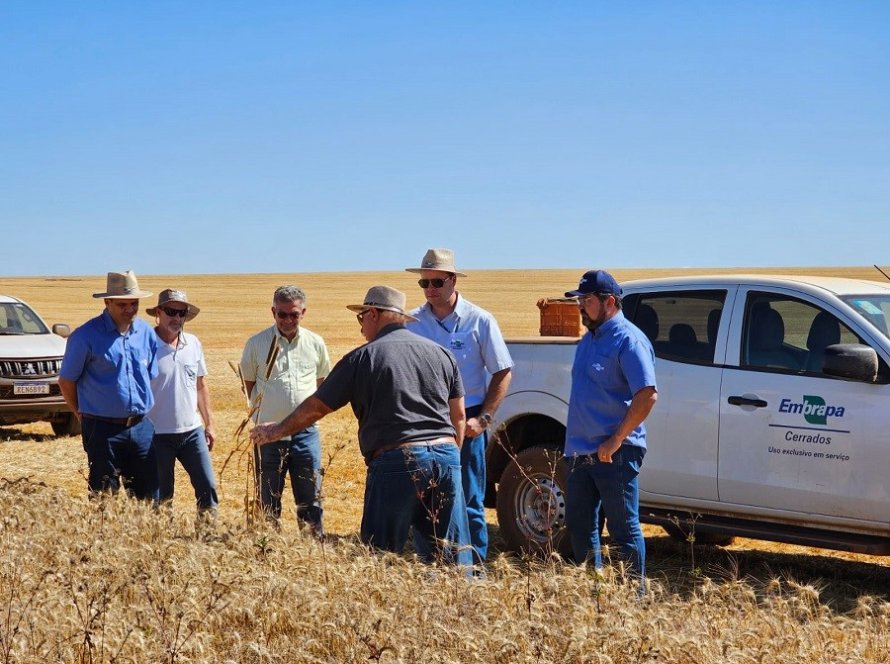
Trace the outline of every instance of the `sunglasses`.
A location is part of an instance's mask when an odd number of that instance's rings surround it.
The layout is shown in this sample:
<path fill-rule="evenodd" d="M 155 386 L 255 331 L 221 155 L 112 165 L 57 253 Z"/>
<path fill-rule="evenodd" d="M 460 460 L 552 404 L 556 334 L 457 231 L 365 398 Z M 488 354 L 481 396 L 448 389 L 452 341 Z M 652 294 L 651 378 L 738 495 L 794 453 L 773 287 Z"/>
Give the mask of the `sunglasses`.
<path fill-rule="evenodd" d="M 446 278 L 442 278 L 426 279 L 422 278 L 418 280 L 418 283 L 421 288 L 425 289 L 431 286 L 435 288 L 442 288 L 445 283 L 451 279 L 451 276 Z"/>
<path fill-rule="evenodd" d="M 357 314 L 356 313 L 356 318 L 359 323 L 362 324 L 365 316 L 370 310 L 371 312 L 371 308 L 364 310 Z"/>
<path fill-rule="evenodd" d="M 187 316 L 188 309 L 177 309 L 166 307 L 161 307 L 161 310 L 166 314 L 171 317 L 179 317 L 183 318 Z"/>
<path fill-rule="evenodd" d="M 280 319 L 285 320 L 283 319 L 298 320 L 302 316 L 302 312 L 284 312 L 276 309 L 276 316 Z"/>

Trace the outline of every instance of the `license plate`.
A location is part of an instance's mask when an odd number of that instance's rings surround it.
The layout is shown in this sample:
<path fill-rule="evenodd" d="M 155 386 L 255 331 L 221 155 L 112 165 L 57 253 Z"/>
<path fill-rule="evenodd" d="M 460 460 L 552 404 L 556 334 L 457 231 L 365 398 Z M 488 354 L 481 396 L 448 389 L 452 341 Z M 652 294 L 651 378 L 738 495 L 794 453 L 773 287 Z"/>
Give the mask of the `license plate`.
<path fill-rule="evenodd" d="M 41 382 L 35 383 L 29 382 L 27 383 L 14 383 L 13 395 L 48 395 L 50 392 L 50 385 L 45 382 Z"/>

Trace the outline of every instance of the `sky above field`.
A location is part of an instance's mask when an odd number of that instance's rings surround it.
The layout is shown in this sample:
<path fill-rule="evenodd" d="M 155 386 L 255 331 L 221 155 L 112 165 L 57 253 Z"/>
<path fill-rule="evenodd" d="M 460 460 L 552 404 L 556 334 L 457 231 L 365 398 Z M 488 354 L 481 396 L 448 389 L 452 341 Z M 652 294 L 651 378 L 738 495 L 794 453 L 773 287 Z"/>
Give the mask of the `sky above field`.
<path fill-rule="evenodd" d="M 428 247 L 452 247 L 459 269 L 888 265 L 890 254 L 890 3 L 882 1 L 626 2 L 389 2 L 69 1 L 5 0 L 0 12 L 0 276 L 96 274 L 133 268 L 138 274 L 366 271 L 416 267 Z"/>

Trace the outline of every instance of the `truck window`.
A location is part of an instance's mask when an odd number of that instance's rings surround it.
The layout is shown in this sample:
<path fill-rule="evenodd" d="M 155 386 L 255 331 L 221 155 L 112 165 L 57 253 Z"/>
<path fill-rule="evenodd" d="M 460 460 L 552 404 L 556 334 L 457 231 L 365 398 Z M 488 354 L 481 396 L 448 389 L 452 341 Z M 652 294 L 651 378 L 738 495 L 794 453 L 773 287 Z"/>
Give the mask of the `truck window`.
<path fill-rule="evenodd" d="M 746 303 L 745 324 L 743 339 L 742 366 L 791 372 L 822 374 L 823 352 L 828 345 L 840 343 L 862 343 L 861 339 L 832 314 L 804 301 L 771 293 L 750 292 Z"/>
<path fill-rule="evenodd" d="M 674 361 L 697 364 L 713 364 L 718 330 L 726 296 L 726 290 L 709 290 L 705 291 L 678 291 L 635 294 L 625 299 L 625 315 L 646 334 L 652 343 L 657 357 Z"/>

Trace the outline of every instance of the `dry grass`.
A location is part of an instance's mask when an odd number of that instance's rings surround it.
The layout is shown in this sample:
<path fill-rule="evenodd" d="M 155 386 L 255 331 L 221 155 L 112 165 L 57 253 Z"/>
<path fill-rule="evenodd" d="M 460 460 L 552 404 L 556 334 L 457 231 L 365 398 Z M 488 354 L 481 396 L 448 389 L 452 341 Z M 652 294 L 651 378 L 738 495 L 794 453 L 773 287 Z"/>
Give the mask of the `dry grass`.
<path fill-rule="evenodd" d="M 90 503 L 86 500 L 85 456 L 77 439 L 52 439 L 48 424 L 0 428 L 0 662 L 59 661 L 63 662 L 526 661 L 654 661 L 675 662 L 754 661 L 886 661 L 890 647 L 890 575 L 883 559 L 743 540 L 729 549 L 701 548 L 693 560 L 687 548 L 646 528 L 653 596 L 641 606 L 622 583 L 558 564 L 531 564 L 501 555 L 493 560 L 486 579 L 472 581 L 401 558 L 369 556 L 356 541 L 364 484 L 364 465 L 358 453 L 352 414 L 346 409 L 321 421 L 325 453 L 338 452 L 325 477 L 325 521 L 334 541 L 325 549 L 297 532 L 292 513 L 281 533 L 245 527 L 243 511 L 244 468 L 231 464 L 222 478 L 218 535 L 201 541 L 192 535 L 193 500 L 186 476 L 178 474 L 175 513 L 158 515 L 125 498 Z M 155 292 L 173 286 L 186 289 L 203 312 L 189 327 L 205 343 L 220 440 L 214 454 L 217 470 L 236 444 L 230 437 L 245 415 L 244 400 L 228 363 L 239 358 L 244 339 L 271 322 L 270 298 L 275 286 L 293 281 L 309 292 L 307 326 L 325 336 L 334 360 L 360 342 L 357 322 L 344 305 L 360 301 L 369 285 L 383 282 L 406 290 L 413 305 L 421 301 L 412 274 L 396 273 L 351 274 L 141 277 L 141 286 Z M 560 295 L 583 270 L 477 272 L 460 284 L 465 295 L 495 313 L 508 337 L 537 334 L 539 297 Z M 0 292 L 22 296 L 50 322 L 82 323 L 102 307 L 89 295 L 104 288 L 104 276 L 56 279 L 0 279 Z M 818 270 L 823 273 L 876 278 L 873 269 Z M 655 272 L 624 270 L 617 277 L 654 276 Z"/>

